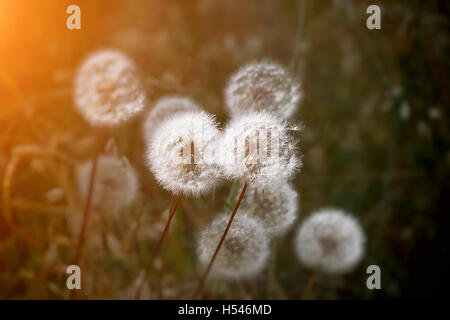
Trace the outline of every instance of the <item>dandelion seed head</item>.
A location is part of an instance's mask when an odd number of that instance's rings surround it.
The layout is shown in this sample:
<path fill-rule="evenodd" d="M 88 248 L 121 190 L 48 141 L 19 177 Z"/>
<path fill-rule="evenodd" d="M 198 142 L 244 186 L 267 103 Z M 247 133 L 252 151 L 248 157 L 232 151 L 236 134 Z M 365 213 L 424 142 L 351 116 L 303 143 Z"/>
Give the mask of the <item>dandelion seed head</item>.
<path fill-rule="evenodd" d="M 243 200 L 242 207 L 246 209 L 250 214 L 262 224 L 270 236 L 280 236 L 287 232 L 297 218 L 298 210 L 298 195 L 289 182 L 284 179 L 280 179 L 262 189 L 254 188 L 249 188 Z"/>
<path fill-rule="evenodd" d="M 261 224 L 244 212 L 238 212 L 234 219 L 217 257 L 211 270 L 211 275 L 217 278 L 236 279 L 251 278 L 260 272 L 266 264 L 269 253 L 269 239 L 266 232 Z M 197 251 L 199 259 L 202 265 L 206 267 L 210 260 L 220 240 L 228 222 L 229 215 L 221 214 L 204 230 L 200 234 L 198 241 Z"/>
<path fill-rule="evenodd" d="M 295 240 L 296 249 L 296 253 L 299 259 L 305 266 L 318 269 L 324 272 L 331 273 L 337 273 L 351 270 L 360 260 L 364 252 L 365 235 L 361 227 L 355 218 L 339 209 L 321 209 L 306 219 L 300 227 Z"/>
<path fill-rule="evenodd" d="M 225 129 L 221 142 L 218 159 L 223 168 L 224 172 L 229 178 L 238 179 L 251 185 L 257 188 L 264 188 L 277 179 L 281 177 L 291 177 L 301 166 L 301 162 L 297 154 L 296 147 L 296 142 L 292 134 L 290 134 L 287 122 L 272 114 L 267 112 L 252 112 L 232 119 Z"/>
<path fill-rule="evenodd" d="M 150 168 L 159 183 L 167 190 L 175 194 L 182 194 L 197 197 L 212 191 L 222 178 L 222 172 L 217 164 L 213 160 L 214 149 L 220 136 L 220 132 L 213 117 L 205 112 L 199 111 L 175 114 L 159 126 L 148 145 L 147 160 Z"/>
<path fill-rule="evenodd" d="M 87 122 L 94 126 L 106 127 L 110 127 L 119 125 L 130 120 L 144 110 L 146 98 L 145 93 L 133 62 L 126 55 L 114 50 L 103 50 L 91 54 L 82 64 L 76 76 L 74 93 L 76 106 Z"/>
<path fill-rule="evenodd" d="M 192 111 L 201 111 L 201 107 L 189 98 L 180 96 L 170 96 L 168 97 L 164 97 L 158 100 L 151 110 L 149 111 L 145 120 L 143 124 L 143 132 L 146 142 L 150 140 L 152 135 L 162 122 L 172 115 L 183 112 Z"/>
<path fill-rule="evenodd" d="M 115 212 L 122 208 L 131 204 L 134 200 L 137 194 L 139 187 L 138 179 L 135 171 L 131 166 L 126 159 L 105 155 L 98 158 L 97 168 L 95 178 L 94 190 L 92 198 L 92 204 L 94 208 L 104 211 L 106 210 Z M 92 160 L 88 160 L 77 167 L 76 175 L 79 191 L 83 198 L 86 198 L 89 187 L 90 178 L 92 167 Z"/>
<path fill-rule="evenodd" d="M 286 119 L 290 117 L 296 110 L 302 98 L 300 87 L 285 68 L 278 64 L 270 61 L 263 61 L 261 62 L 248 64 L 240 68 L 230 79 L 225 91 L 225 103 L 229 113 L 233 117 L 238 116 L 251 111 L 266 111 L 273 112 Z"/>

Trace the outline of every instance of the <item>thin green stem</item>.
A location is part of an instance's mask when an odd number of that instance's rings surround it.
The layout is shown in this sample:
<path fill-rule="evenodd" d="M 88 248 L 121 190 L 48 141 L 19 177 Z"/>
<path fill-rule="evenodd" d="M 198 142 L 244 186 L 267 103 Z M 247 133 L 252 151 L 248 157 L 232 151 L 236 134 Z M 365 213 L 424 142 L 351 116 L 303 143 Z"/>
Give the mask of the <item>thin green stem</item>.
<path fill-rule="evenodd" d="M 182 198 L 182 194 L 175 195 L 175 193 L 172 197 L 171 203 L 169 211 L 169 216 L 163 231 L 155 247 L 147 265 L 145 269 L 145 275 L 143 281 L 139 285 L 135 295 L 135 300 L 139 300 L 141 292 L 145 282 L 147 281 L 148 275 L 148 268 L 152 265 L 155 258 L 158 254 L 162 246 L 164 240 L 169 230 L 171 222 Z"/>
<path fill-rule="evenodd" d="M 297 27 L 295 44 L 294 51 L 291 62 L 291 71 L 295 79 L 298 73 L 300 56 L 303 36 L 304 36 L 306 25 L 306 16 L 308 5 L 308 0 L 300 0 L 298 23 Z"/>
<path fill-rule="evenodd" d="M 272 242 L 272 247 L 270 259 L 269 264 L 268 277 L 268 281 L 266 291 L 267 299 L 272 299 L 277 283 L 276 275 L 277 255 L 277 239 L 273 239 Z"/>
<path fill-rule="evenodd" d="M 79 236 L 78 243 L 76 249 L 76 254 L 74 262 L 75 265 L 79 265 L 82 257 L 82 253 L 85 241 L 85 236 L 88 222 L 90 215 L 91 210 L 91 205 L 95 187 L 95 180 L 97 169 L 98 161 L 104 142 L 104 137 L 102 133 L 96 132 L 96 144 L 92 161 L 92 165 L 90 175 L 86 201 L 83 214 L 81 230 Z M 76 290 L 72 290 L 70 296 L 70 300 L 74 299 Z"/>
<path fill-rule="evenodd" d="M 243 198 L 248 185 L 249 184 L 245 183 L 242 189 L 238 199 L 232 213 L 231 214 L 227 225 L 222 236 L 208 265 L 200 279 L 196 290 L 193 296 L 195 300 L 199 294 L 200 295 L 203 289 L 204 284 L 207 277 L 210 271 L 219 251 L 225 239 L 233 221 L 241 202 Z"/>
<path fill-rule="evenodd" d="M 315 270 L 311 275 L 300 298 L 300 300 L 305 300 L 309 297 L 316 282 L 319 274 L 319 270 Z"/>

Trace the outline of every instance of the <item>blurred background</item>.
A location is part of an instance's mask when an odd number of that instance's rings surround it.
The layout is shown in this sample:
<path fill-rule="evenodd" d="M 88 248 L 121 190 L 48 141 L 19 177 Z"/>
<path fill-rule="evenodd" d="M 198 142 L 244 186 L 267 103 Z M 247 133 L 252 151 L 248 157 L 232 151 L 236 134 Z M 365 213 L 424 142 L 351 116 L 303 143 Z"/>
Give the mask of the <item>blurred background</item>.
<path fill-rule="evenodd" d="M 0 175 L 2 190 L 0 225 L 0 299 L 68 299 L 66 267 L 73 261 L 75 237 L 72 220 L 80 216 L 83 203 L 78 193 L 73 173 L 77 164 L 91 157 L 94 144 L 93 131 L 73 108 L 72 85 L 74 75 L 83 58 L 93 50 L 104 48 L 118 48 L 136 61 L 151 102 L 166 94 L 187 94 L 216 116 L 222 125 L 228 120 L 224 109 L 223 89 L 230 74 L 244 63 L 263 58 L 271 58 L 287 66 L 302 84 L 304 99 L 295 119 L 305 125 L 299 136 L 304 165 L 294 182 L 301 199 L 301 218 L 324 206 L 342 207 L 358 216 L 367 234 L 366 254 L 360 265 L 351 273 L 340 276 L 321 276 L 311 294 L 313 299 L 386 299 L 448 296 L 446 273 L 449 269 L 448 231 L 450 208 L 450 134 L 449 130 L 450 82 L 450 2 L 434 0 L 383 1 L 329 0 L 167 1 L 51 1 L 0 0 Z M 171 196 L 157 185 L 145 166 L 139 119 L 114 134 L 115 152 L 126 155 L 140 175 L 141 192 L 134 206 L 113 219 L 91 224 L 82 264 L 82 289 L 78 299 L 132 299 L 155 242 L 162 229 Z M 199 276 L 194 240 L 198 232 L 223 206 L 231 187 L 229 182 L 207 198 L 183 201 L 169 235 L 165 257 L 156 261 L 150 274 L 154 289 L 144 288 L 142 298 L 188 298 Z M 275 241 L 267 270 L 254 280 L 237 283 L 215 283 L 204 295 L 208 298 L 231 299 L 298 299 L 311 275 L 295 258 L 292 243 L 293 230 L 288 235 Z M 81 30 L 68 30 L 66 7 L 75 3 L 81 7 Z M 366 268 L 372 264 L 380 265 L 382 290 L 368 290 Z M 381 7 L 381 30 L 368 30 L 366 9 L 372 3 Z"/>

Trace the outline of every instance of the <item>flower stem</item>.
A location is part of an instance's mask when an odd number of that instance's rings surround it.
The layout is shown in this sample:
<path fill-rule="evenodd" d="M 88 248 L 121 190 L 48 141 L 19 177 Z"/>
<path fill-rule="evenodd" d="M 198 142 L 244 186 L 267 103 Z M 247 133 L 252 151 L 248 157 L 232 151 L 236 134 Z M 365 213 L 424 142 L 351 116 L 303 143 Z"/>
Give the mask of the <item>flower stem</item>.
<path fill-rule="evenodd" d="M 223 234 L 207 267 L 202 275 L 200 279 L 196 290 L 193 297 L 195 299 L 202 292 L 205 281 L 210 271 L 218 253 L 224 241 L 233 221 L 241 202 L 243 198 L 248 185 L 249 184 L 245 183 L 241 191 L 238 199 L 229 219 L 228 223 Z"/>
<path fill-rule="evenodd" d="M 295 42 L 294 51 L 291 61 L 291 69 L 293 77 L 296 78 L 298 75 L 299 63 L 301 52 L 302 41 L 304 36 L 306 25 L 306 19 L 308 8 L 308 0 L 304 0 L 300 2 L 298 23 Z"/>
<path fill-rule="evenodd" d="M 78 242 L 76 249 L 76 254 L 74 264 L 77 265 L 80 263 L 85 240 L 86 231 L 91 209 L 92 198 L 94 193 L 95 182 L 95 178 L 97 170 L 97 166 L 99 157 L 104 144 L 105 138 L 103 132 L 96 132 L 96 143 L 94 151 L 94 155 L 92 161 L 92 166 L 89 179 L 89 183 L 85 205 L 83 214 L 82 223 L 81 229 Z M 74 299 L 76 290 L 72 290 L 70 296 L 70 300 Z"/>
<path fill-rule="evenodd" d="M 319 274 L 319 270 L 315 270 L 310 277 L 304 290 L 300 298 L 300 300 L 306 300 L 310 294 L 313 288 Z"/>
<path fill-rule="evenodd" d="M 143 280 L 138 287 L 135 295 L 135 299 L 139 299 L 144 284 L 147 280 L 148 276 L 148 269 L 152 264 L 154 259 L 158 254 L 162 246 L 163 241 L 168 233 L 171 222 L 182 198 L 182 194 L 175 195 L 175 193 L 172 197 L 171 203 L 169 211 L 169 216 L 163 231 L 156 245 L 150 258 L 147 266 L 145 269 L 145 275 Z"/>
<path fill-rule="evenodd" d="M 273 299 L 273 296 L 277 282 L 276 276 L 277 254 L 277 249 L 278 245 L 277 240 L 276 238 L 272 240 L 272 247 L 269 265 L 268 276 L 268 280 L 266 290 L 266 295 L 267 299 Z"/>

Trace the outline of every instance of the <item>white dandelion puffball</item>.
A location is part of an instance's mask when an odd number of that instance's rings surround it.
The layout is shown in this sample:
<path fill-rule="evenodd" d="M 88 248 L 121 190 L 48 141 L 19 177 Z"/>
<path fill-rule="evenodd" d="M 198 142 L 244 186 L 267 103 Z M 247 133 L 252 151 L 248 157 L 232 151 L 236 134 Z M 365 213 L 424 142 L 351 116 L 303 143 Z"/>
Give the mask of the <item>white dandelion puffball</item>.
<path fill-rule="evenodd" d="M 289 182 L 284 179 L 282 179 L 269 185 L 263 189 L 253 188 L 249 188 L 243 200 L 242 206 L 256 219 L 264 226 L 270 236 L 280 236 L 287 232 L 296 220 L 298 212 L 298 195 Z"/>
<path fill-rule="evenodd" d="M 239 179 L 243 182 L 252 185 L 256 188 L 263 188 L 274 181 L 283 177 L 291 177 L 302 164 L 296 153 L 296 141 L 290 133 L 287 123 L 274 115 L 266 112 L 253 112 L 231 120 L 225 129 L 218 154 L 217 160 L 223 168 L 225 174 L 230 178 L 235 179 Z"/>
<path fill-rule="evenodd" d="M 269 254 L 269 239 L 265 230 L 257 221 L 249 216 L 244 212 L 238 212 L 233 221 L 226 237 L 218 254 L 211 270 L 211 275 L 219 278 L 234 279 L 250 278 L 254 276 L 263 269 L 267 261 Z M 197 252 L 200 262 L 204 268 L 207 266 L 221 238 L 229 219 L 229 215 L 221 214 L 204 230 L 202 231 L 198 240 Z"/>
<path fill-rule="evenodd" d="M 137 194 L 139 186 L 138 178 L 134 170 L 130 165 L 127 160 L 111 156 L 99 156 L 95 178 L 94 190 L 92 198 L 92 206 L 101 210 L 107 210 L 116 211 L 131 204 L 134 200 Z M 87 195 L 92 167 L 92 160 L 88 160 L 79 166 L 76 171 L 76 177 L 80 193 L 85 199 Z"/>
<path fill-rule="evenodd" d="M 276 63 L 268 61 L 264 61 L 256 63 L 251 63 L 240 68 L 236 73 L 232 75 L 225 90 L 225 103 L 229 113 L 233 117 L 238 116 L 250 111 L 266 111 L 273 112 L 286 119 L 293 115 L 299 105 L 302 95 L 300 91 L 300 87 L 285 68 Z"/>
<path fill-rule="evenodd" d="M 331 273 L 345 272 L 353 268 L 360 260 L 364 252 L 365 235 L 361 227 L 355 218 L 339 209 L 321 209 L 307 218 L 300 227 L 296 237 L 296 253 L 301 262 L 308 267 L 315 268 L 324 272 Z"/>
<path fill-rule="evenodd" d="M 158 100 L 151 110 L 149 111 L 143 124 L 143 134 L 146 141 L 150 140 L 152 135 L 162 122 L 163 122 L 169 117 L 178 113 L 192 111 L 200 111 L 203 109 L 188 97 L 176 96 L 170 96 L 168 97 L 164 97 Z"/>
<path fill-rule="evenodd" d="M 159 126 L 148 145 L 147 161 L 152 172 L 163 188 L 175 194 L 183 194 L 196 197 L 211 192 L 221 179 L 222 175 L 220 168 L 215 162 L 213 156 L 221 133 L 213 117 L 205 112 L 201 111 L 175 114 Z"/>
<path fill-rule="evenodd" d="M 91 54 L 83 63 L 78 71 L 75 81 L 75 87 L 74 94 L 76 106 L 87 122 L 94 126 L 107 127 L 116 126 L 130 120 L 144 110 L 146 98 L 143 87 L 134 64 L 128 57 L 118 51 L 110 50 L 103 50 Z"/>

